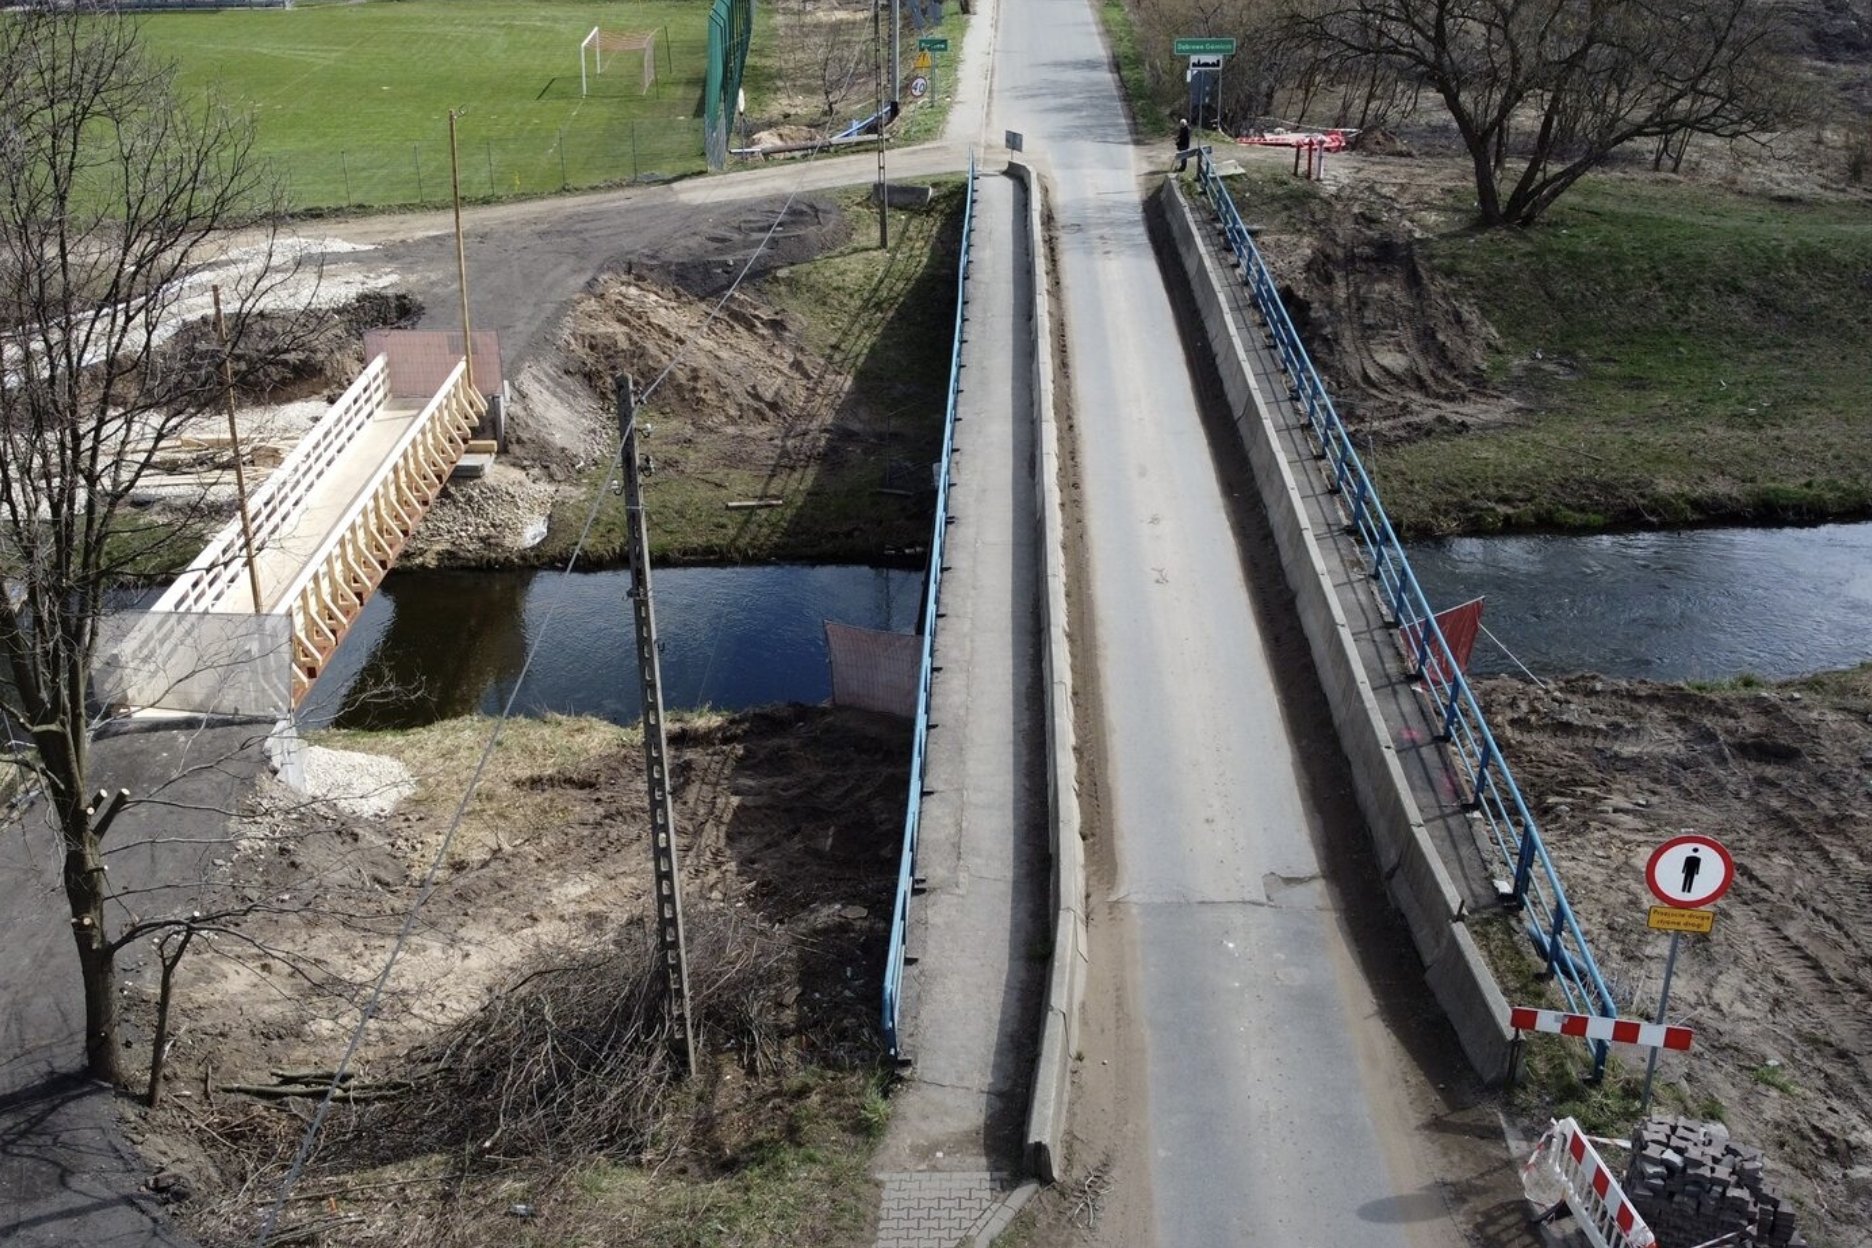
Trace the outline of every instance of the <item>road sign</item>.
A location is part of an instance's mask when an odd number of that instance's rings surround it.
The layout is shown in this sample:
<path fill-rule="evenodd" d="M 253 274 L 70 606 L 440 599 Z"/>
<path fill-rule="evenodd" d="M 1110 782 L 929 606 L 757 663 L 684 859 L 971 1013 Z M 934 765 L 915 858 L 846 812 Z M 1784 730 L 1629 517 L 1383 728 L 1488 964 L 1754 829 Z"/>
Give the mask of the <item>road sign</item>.
<path fill-rule="evenodd" d="M 913 73 L 922 74 L 927 74 L 931 71 L 933 62 L 929 51 L 923 50 L 918 53 L 912 67 Z"/>
<path fill-rule="evenodd" d="M 1687 932 L 1706 935 L 1712 930 L 1715 916 L 1714 911 L 1681 909 L 1669 906 L 1651 906 L 1648 912 L 1648 928 L 1675 933 Z"/>
<path fill-rule="evenodd" d="M 1714 903 L 1730 888 L 1734 877 L 1734 862 L 1726 848 L 1712 838 L 1698 834 L 1685 834 L 1668 840 L 1653 852 L 1646 866 L 1646 881 L 1653 894 L 1667 906 L 1679 909 L 1695 909 Z"/>
<path fill-rule="evenodd" d="M 922 99 L 927 93 L 929 89 L 929 79 L 922 75 L 916 75 L 910 81 L 910 93 L 914 99 Z"/>
<path fill-rule="evenodd" d="M 1534 1031 L 1655 1048 L 1664 1048 L 1682 1051 L 1691 1049 L 1694 1033 L 1690 1028 L 1525 1007 L 1510 1007 L 1510 1027 L 1516 1031 Z"/>
<path fill-rule="evenodd" d="M 1192 56 L 1188 58 L 1188 69 L 1192 71 L 1203 70 L 1214 70 L 1219 71 L 1223 66 L 1225 58 L 1220 55 L 1208 56 Z"/>
<path fill-rule="evenodd" d="M 950 48 L 950 40 L 946 37 L 925 36 L 918 39 L 917 47 L 920 51 L 937 52 L 948 52 Z"/>
<path fill-rule="evenodd" d="M 1206 37 L 1185 37 L 1175 39 L 1173 45 L 1173 54 L 1180 57 L 1193 56 L 1227 56 L 1234 55 L 1237 49 L 1237 42 L 1234 38 Z"/>

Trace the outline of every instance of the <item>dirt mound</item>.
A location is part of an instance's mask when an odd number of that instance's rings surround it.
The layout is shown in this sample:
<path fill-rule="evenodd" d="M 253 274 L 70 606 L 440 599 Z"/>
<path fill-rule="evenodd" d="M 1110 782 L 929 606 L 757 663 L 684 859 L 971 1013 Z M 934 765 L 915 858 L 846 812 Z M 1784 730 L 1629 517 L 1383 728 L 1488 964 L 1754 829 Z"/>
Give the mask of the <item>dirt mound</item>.
<path fill-rule="evenodd" d="M 1372 127 L 1358 131 L 1348 146 L 1362 155 L 1388 157 L 1412 157 L 1417 154 L 1410 144 L 1391 130 L 1381 127 Z"/>
<path fill-rule="evenodd" d="M 322 393 L 334 397 L 352 382 L 364 366 L 362 335 L 369 328 L 410 326 L 420 315 L 423 307 L 413 296 L 369 291 L 342 305 L 310 309 L 293 317 L 259 312 L 248 319 L 233 347 L 232 358 L 236 393 L 241 403 L 280 404 Z M 197 370 L 206 389 L 218 385 L 221 353 L 211 322 L 203 318 L 181 329 L 166 348 L 182 366 Z"/>
<path fill-rule="evenodd" d="M 659 451 L 679 468 L 685 448 L 706 441 L 713 462 L 751 464 L 812 461 L 828 450 L 831 427 L 822 417 L 845 402 L 851 385 L 804 345 L 801 327 L 789 316 L 743 290 L 730 297 L 705 335 L 698 332 L 714 304 L 701 302 L 665 284 L 638 277 L 622 276 L 603 280 L 568 318 L 567 357 L 596 393 L 609 393 L 615 374 L 632 374 L 640 390 L 662 378 L 652 401 L 656 408 L 683 413 L 687 431 L 659 439 Z"/>
<path fill-rule="evenodd" d="M 1720 903 L 1712 936 L 1685 938 L 1673 981 L 1672 1016 L 1698 1030 L 1692 1054 L 1664 1059 L 1659 1078 L 1684 1110 L 1725 1121 L 1738 1141 L 1765 1149 L 1781 1189 L 1803 1205 L 1802 1221 L 1818 1243 L 1859 1243 L 1872 1219 L 1872 928 L 1872 666 L 1776 686 L 1702 692 L 1680 686 L 1575 677 L 1543 690 L 1501 678 L 1483 683 L 1483 696 L 1503 748 L 1536 808 L 1569 896 L 1618 997 L 1636 1013 L 1654 1010 L 1667 937 L 1647 929 L 1643 866 L 1650 851 L 1667 836 L 1691 829 L 1721 839 L 1737 860 L 1738 882 Z"/>
<path fill-rule="evenodd" d="M 1382 441 L 1402 440 L 1445 429 L 1463 430 L 1501 421 L 1508 405 L 1488 387 L 1485 366 L 1497 336 L 1479 312 L 1449 288 L 1420 257 L 1413 234 L 1396 208 L 1375 197 L 1342 195 L 1327 202 L 1309 234 L 1270 251 L 1301 258 L 1274 265 L 1284 301 L 1335 397 L 1341 413 L 1358 432 Z"/>

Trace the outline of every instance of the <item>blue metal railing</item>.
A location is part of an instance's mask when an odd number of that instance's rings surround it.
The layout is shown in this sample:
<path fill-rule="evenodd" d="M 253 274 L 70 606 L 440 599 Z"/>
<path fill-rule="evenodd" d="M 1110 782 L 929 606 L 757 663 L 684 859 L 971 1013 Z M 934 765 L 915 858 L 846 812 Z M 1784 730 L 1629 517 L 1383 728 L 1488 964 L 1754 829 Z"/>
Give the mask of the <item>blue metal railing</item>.
<path fill-rule="evenodd" d="M 922 610 L 923 629 L 918 690 L 901 856 L 884 980 L 881 1023 L 889 1053 L 894 1058 L 900 1056 L 899 1022 L 909 906 L 915 883 L 915 864 L 927 752 L 934 644 L 948 519 L 948 501 L 961 362 L 962 334 L 966 301 L 976 170 L 971 153 L 961 234 L 951 361 L 925 597 Z"/>
<path fill-rule="evenodd" d="M 1513 870 L 1513 897 L 1528 913 L 1527 933 L 1574 1012 L 1616 1015 L 1615 1002 L 1594 959 L 1533 817 L 1504 759 L 1471 688 L 1454 657 L 1362 462 L 1281 300 L 1276 286 L 1205 147 L 1198 152 L 1197 176 L 1263 318 L 1288 381 L 1290 397 L 1298 404 L 1332 473 L 1333 488 L 1340 495 L 1384 605 L 1407 639 L 1412 669 L 1433 696 L 1442 735 L 1466 772 L 1473 808 L 1488 826 L 1494 845 Z M 1595 1045 L 1595 1068 L 1604 1066 L 1605 1044 Z"/>

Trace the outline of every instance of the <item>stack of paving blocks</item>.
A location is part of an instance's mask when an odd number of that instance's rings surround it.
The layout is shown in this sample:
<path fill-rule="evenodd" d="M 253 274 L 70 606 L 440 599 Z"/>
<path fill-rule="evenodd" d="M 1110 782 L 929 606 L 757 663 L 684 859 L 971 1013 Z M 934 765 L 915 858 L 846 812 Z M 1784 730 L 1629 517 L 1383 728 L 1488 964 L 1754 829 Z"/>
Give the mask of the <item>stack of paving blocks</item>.
<path fill-rule="evenodd" d="M 1761 1152 L 1733 1144 L 1724 1125 L 1659 1115 L 1644 1121 L 1634 1132 L 1630 1162 L 1624 1180 L 1624 1190 L 1661 1245 L 1682 1248 L 1718 1241 L 1726 1248 L 1806 1248 L 1806 1240 L 1795 1228 L 1795 1210 L 1764 1185 Z"/>

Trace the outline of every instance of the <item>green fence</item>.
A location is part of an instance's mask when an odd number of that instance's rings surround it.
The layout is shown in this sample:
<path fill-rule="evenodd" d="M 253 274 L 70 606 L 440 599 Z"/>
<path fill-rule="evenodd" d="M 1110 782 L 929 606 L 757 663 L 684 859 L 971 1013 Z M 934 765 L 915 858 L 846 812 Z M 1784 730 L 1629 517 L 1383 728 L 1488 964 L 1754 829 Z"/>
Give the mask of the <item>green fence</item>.
<path fill-rule="evenodd" d="M 639 181 L 661 180 L 703 169 L 702 119 L 683 118 L 666 120 L 621 120 L 600 130 L 583 123 L 576 130 L 549 132 L 534 138 L 459 138 L 461 193 L 470 200 L 524 196 Z M 314 150 L 272 152 L 273 166 L 293 210 L 445 204 L 451 196 L 449 143 L 446 134 L 421 142 L 361 144 Z"/>
<path fill-rule="evenodd" d="M 704 94 L 704 130 L 708 167 L 717 171 L 726 167 L 730 134 L 736 114 L 753 27 L 753 0 L 714 0 L 709 19 L 707 64 Z"/>

